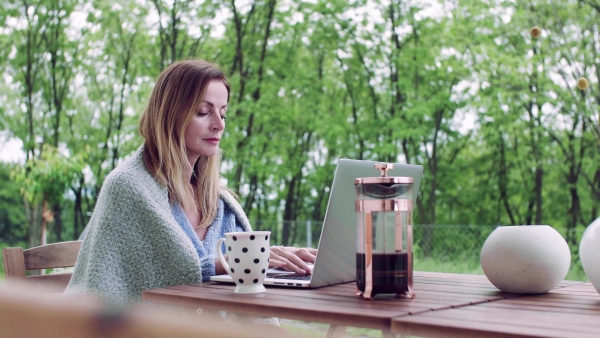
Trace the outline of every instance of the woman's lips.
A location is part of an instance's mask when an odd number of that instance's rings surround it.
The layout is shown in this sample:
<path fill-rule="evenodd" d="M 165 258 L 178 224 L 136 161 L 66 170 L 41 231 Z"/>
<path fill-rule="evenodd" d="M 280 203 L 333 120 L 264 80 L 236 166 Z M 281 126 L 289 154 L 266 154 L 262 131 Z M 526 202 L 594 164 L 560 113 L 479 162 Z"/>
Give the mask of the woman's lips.
<path fill-rule="evenodd" d="M 220 140 L 219 138 L 209 138 L 204 140 L 212 144 L 218 145 Z"/>

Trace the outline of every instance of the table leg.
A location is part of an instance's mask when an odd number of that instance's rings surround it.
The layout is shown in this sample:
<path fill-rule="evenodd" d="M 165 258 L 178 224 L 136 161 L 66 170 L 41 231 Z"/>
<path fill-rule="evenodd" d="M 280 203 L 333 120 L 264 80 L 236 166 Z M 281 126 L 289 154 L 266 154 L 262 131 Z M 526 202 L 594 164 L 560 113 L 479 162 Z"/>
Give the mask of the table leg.
<path fill-rule="evenodd" d="M 339 325 L 331 324 L 328 331 L 326 335 L 326 338 L 342 338 L 346 330 L 346 326 L 342 325 Z"/>

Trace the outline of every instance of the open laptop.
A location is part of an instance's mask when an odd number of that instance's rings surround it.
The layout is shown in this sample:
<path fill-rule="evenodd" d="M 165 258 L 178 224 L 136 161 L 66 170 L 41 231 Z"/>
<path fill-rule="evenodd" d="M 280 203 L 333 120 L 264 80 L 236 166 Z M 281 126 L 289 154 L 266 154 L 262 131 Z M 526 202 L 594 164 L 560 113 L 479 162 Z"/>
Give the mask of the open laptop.
<path fill-rule="evenodd" d="M 376 177 L 381 174 L 373 165 L 382 162 L 359 160 L 341 159 L 337 165 L 326 211 L 318 247 L 318 252 L 311 275 L 299 276 L 289 272 L 277 271 L 270 269 L 264 281 L 264 285 L 274 285 L 305 288 L 314 288 L 347 282 L 356 280 L 356 222 L 355 202 L 356 196 L 354 182 L 355 178 L 368 177 Z M 388 176 L 401 176 L 413 178 L 413 202 L 416 201 L 423 173 L 423 167 L 419 165 L 414 165 L 394 163 L 394 169 L 388 171 Z M 234 283 L 232 278 L 227 274 L 210 277 L 211 281 Z"/>

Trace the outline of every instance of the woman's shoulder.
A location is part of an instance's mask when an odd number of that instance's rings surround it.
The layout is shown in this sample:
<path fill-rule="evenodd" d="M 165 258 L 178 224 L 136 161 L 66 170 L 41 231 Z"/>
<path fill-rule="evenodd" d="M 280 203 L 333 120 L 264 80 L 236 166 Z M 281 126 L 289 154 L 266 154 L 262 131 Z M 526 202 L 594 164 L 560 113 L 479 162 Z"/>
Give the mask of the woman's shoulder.
<path fill-rule="evenodd" d="M 227 207 L 231 208 L 235 212 L 239 212 L 242 208 L 238 200 L 234 194 L 228 189 L 223 187 L 221 187 L 219 191 L 220 198 Z"/>
<path fill-rule="evenodd" d="M 106 176 L 105 181 L 119 181 L 135 179 L 139 176 L 144 176 L 144 174 L 149 173 L 144 169 L 140 148 L 128 156 L 120 163 Z"/>
<path fill-rule="evenodd" d="M 107 175 L 103 183 L 103 188 L 116 188 L 128 190 L 149 190 L 166 191 L 166 188 L 163 188 L 148 171 L 144 165 L 142 153 L 142 147 L 141 147 L 128 157 Z"/>
<path fill-rule="evenodd" d="M 237 200 L 234 194 L 229 189 L 225 187 L 221 187 L 219 190 L 219 192 L 221 199 L 223 199 L 227 201 L 235 201 L 237 204 Z"/>
<path fill-rule="evenodd" d="M 225 188 L 220 188 L 220 197 L 224 204 L 225 208 L 231 210 L 236 217 L 240 225 L 246 230 L 251 230 L 251 226 L 246 214 L 238 201 L 234 196 L 229 190 Z"/>

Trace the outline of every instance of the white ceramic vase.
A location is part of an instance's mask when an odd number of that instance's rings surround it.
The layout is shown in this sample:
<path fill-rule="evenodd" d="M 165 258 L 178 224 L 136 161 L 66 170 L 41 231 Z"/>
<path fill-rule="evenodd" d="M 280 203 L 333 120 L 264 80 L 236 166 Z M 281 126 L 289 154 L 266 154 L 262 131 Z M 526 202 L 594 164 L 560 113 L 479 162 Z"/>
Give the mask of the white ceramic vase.
<path fill-rule="evenodd" d="M 579 254 L 582 265 L 587 276 L 590 281 L 594 286 L 596 290 L 600 293 L 600 218 L 598 218 L 587 227 L 580 242 L 579 249 Z"/>
<path fill-rule="evenodd" d="M 482 269 L 492 284 L 502 291 L 510 293 L 531 294 L 543 293 L 555 288 L 565 278 L 571 264 L 571 255 L 569 247 L 564 238 L 552 227 L 545 225 L 529 225 L 527 226 L 501 226 L 495 229 L 485 241 L 480 256 Z"/>

